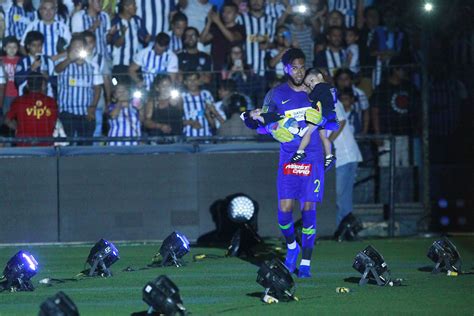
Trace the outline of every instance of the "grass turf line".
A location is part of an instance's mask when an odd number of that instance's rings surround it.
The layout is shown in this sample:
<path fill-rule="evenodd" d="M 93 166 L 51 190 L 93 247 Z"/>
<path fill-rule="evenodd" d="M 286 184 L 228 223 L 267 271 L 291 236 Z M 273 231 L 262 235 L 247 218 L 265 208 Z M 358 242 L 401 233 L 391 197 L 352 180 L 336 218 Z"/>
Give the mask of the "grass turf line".
<path fill-rule="evenodd" d="M 40 303 L 60 290 L 68 294 L 78 306 L 81 315 L 129 315 L 133 312 L 145 310 L 146 306 L 142 299 L 142 289 L 145 283 L 162 274 L 168 275 L 179 287 L 185 306 L 195 315 L 272 315 L 349 314 L 387 314 L 474 315 L 474 273 L 451 278 L 443 274 L 434 276 L 418 269 L 435 266 L 426 256 L 427 251 L 434 239 L 379 239 L 348 243 L 338 243 L 330 241 L 320 241 L 315 247 L 312 260 L 313 279 L 300 280 L 294 277 L 297 285 L 296 294 L 301 301 L 268 305 L 261 302 L 257 296 L 264 290 L 256 282 L 257 266 L 237 258 L 207 259 L 192 263 L 192 255 L 200 253 L 222 255 L 225 250 L 214 248 L 193 248 L 185 258 L 187 265 L 182 268 L 155 268 L 132 272 L 122 272 L 127 267 L 139 268 L 146 266 L 160 245 L 146 245 L 136 246 L 118 245 L 121 259 L 111 267 L 115 277 L 106 279 L 98 278 L 89 278 L 78 281 L 55 285 L 50 287 L 38 284 L 39 280 L 46 277 L 57 278 L 70 278 L 83 269 L 83 264 L 91 247 L 54 247 L 46 246 L 22 247 L 34 254 L 40 265 L 38 275 L 33 278 L 36 288 L 34 292 L 0 293 L 0 316 L 21 315 L 37 315 Z M 387 262 L 393 277 L 404 278 L 404 287 L 379 287 L 372 285 L 361 287 L 354 283 L 360 276 L 351 266 L 356 253 L 370 244 L 379 250 Z M 452 239 L 461 254 L 464 271 L 474 271 L 474 237 L 457 237 Z M 1 247 L 0 252 L 0 264 L 4 264 L 20 247 Z M 351 288 L 352 292 L 345 294 L 336 293 L 335 289 L 342 286 Z"/>

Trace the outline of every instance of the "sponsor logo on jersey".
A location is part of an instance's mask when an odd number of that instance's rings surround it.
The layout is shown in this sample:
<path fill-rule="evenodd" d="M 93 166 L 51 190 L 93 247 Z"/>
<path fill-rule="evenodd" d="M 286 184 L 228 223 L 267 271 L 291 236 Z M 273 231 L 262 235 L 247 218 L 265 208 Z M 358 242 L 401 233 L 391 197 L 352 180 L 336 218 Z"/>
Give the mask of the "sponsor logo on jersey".
<path fill-rule="evenodd" d="M 303 107 L 305 108 L 301 108 L 290 110 L 284 111 L 285 117 L 291 118 L 295 118 L 298 121 L 304 121 L 305 119 L 305 114 L 306 110 L 311 109 L 311 107 Z"/>
<path fill-rule="evenodd" d="M 287 163 L 283 165 L 283 169 L 284 175 L 309 176 L 311 175 L 312 166 L 311 164 L 293 163 Z"/>

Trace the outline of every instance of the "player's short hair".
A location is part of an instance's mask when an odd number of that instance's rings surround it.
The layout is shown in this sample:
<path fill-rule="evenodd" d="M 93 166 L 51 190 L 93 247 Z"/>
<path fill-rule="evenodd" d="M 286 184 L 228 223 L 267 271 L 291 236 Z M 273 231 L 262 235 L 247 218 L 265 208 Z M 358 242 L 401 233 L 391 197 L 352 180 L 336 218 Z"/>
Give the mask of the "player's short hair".
<path fill-rule="evenodd" d="M 352 98 L 356 98 L 355 97 L 352 87 L 348 87 L 338 90 L 338 98 L 340 98 L 342 96 L 348 96 Z"/>
<path fill-rule="evenodd" d="M 162 47 L 164 47 L 169 46 L 171 39 L 169 35 L 163 32 L 161 32 L 157 34 L 155 38 L 155 43 Z"/>
<path fill-rule="evenodd" d="M 31 92 L 38 92 L 42 90 L 45 79 L 41 73 L 37 72 L 30 72 L 28 76 L 27 83 L 28 90 Z"/>
<path fill-rule="evenodd" d="M 284 66 L 286 66 L 292 64 L 293 61 L 297 59 L 301 59 L 305 60 L 306 58 L 304 53 L 301 49 L 297 48 L 290 48 L 283 54 L 282 58 L 282 62 Z"/>
<path fill-rule="evenodd" d="M 41 32 L 35 31 L 31 31 L 27 33 L 25 40 L 25 47 L 27 48 L 31 43 L 37 41 L 42 41 L 40 42 L 44 43 L 44 36 Z"/>
<path fill-rule="evenodd" d="M 185 14 L 181 12 L 176 12 L 178 13 L 174 14 L 171 20 L 171 25 L 175 24 L 176 23 L 182 21 L 188 23 L 188 19 L 186 15 Z"/>

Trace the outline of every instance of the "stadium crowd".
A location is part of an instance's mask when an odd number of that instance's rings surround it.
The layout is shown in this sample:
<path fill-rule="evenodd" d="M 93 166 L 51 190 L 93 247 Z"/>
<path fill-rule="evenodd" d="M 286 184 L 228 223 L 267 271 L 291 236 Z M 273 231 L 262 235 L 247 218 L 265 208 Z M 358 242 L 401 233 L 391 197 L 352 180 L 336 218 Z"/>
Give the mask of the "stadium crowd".
<path fill-rule="evenodd" d="M 240 122 L 238 114 L 244 110 L 261 106 L 266 91 L 284 80 L 281 56 L 290 47 L 299 47 L 307 55 L 306 68 L 317 67 L 326 74 L 326 79 L 336 87 L 348 129 L 356 136 L 371 133 L 397 135 L 397 149 L 415 145 L 420 133 L 420 99 L 421 75 L 419 67 L 408 67 L 421 63 L 420 29 L 407 22 L 399 1 L 351 0 L 224 0 L 3 0 L 1 5 L 0 34 L 3 38 L 0 74 L 0 104 L 3 114 L 2 136 L 41 137 L 54 135 L 87 137 L 96 136 L 125 137 L 182 135 L 187 136 L 248 136 L 254 134 Z M 134 141 L 115 141 L 107 145 L 134 145 Z M 403 164 L 408 156 L 396 158 Z M 458 89 L 464 89 L 460 81 Z M 380 143 L 380 148 L 389 145 Z"/>

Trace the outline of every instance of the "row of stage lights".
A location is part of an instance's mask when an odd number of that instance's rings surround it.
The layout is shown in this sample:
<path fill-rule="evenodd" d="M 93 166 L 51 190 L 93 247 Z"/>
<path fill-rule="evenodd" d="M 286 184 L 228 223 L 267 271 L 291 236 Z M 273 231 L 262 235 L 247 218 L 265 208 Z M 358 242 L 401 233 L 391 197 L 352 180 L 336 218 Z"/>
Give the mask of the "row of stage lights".
<path fill-rule="evenodd" d="M 261 241 L 250 222 L 255 218 L 258 211 L 258 204 L 246 195 L 240 194 L 235 194 L 227 197 L 224 201 L 228 218 L 238 226 L 234 234 L 227 252 L 227 256 L 237 256 L 247 251 L 249 246 Z M 262 264 L 257 273 L 257 282 L 265 289 L 262 296 L 262 300 L 268 303 L 277 302 L 281 300 L 297 300 L 295 294 L 295 283 L 289 271 L 279 259 L 275 258 Z M 144 302 L 149 306 L 148 315 L 156 312 L 167 315 L 186 315 L 187 311 L 180 296 L 178 287 L 164 274 L 145 285 L 142 292 Z M 30 279 L 38 273 L 38 263 L 34 256 L 25 251 L 19 251 L 8 261 L 3 273 L 0 289 L 11 291 L 34 291 L 34 286 Z M 352 265 L 354 269 L 362 274 L 359 285 L 364 285 L 371 281 L 381 286 L 390 285 L 397 285 L 401 279 L 392 279 L 389 268 L 382 255 L 370 245 L 357 254 Z M 86 261 L 90 268 L 82 272 L 86 275 L 92 277 L 96 276 L 109 277 L 113 275 L 109 268 L 121 258 L 115 244 L 101 238 L 91 249 Z M 454 244 L 446 238 L 434 241 L 429 249 L 427 255 L 436 265 L 431 273 L 438 273 L 443 269 L 456 274 L 461 272 L 461 261 L 459 253 Z M 178 232 L 173 232 L 163 242 L 155 258 L 160 256 L 160 260 L 153 260 L 161 266 L 172 266 L 181 267 L 183 263 L 182 259 L 190 250 L 190 244 L 186 236 Z M 55 296 L 46 300 L 40 307 L 42 316 L 72 316 L 79 315 L 77 308 L 70 298 L 64 292 L 58 292 Z M 352 229 L 353 221 L 349 221 L 347 227 Z"/>

